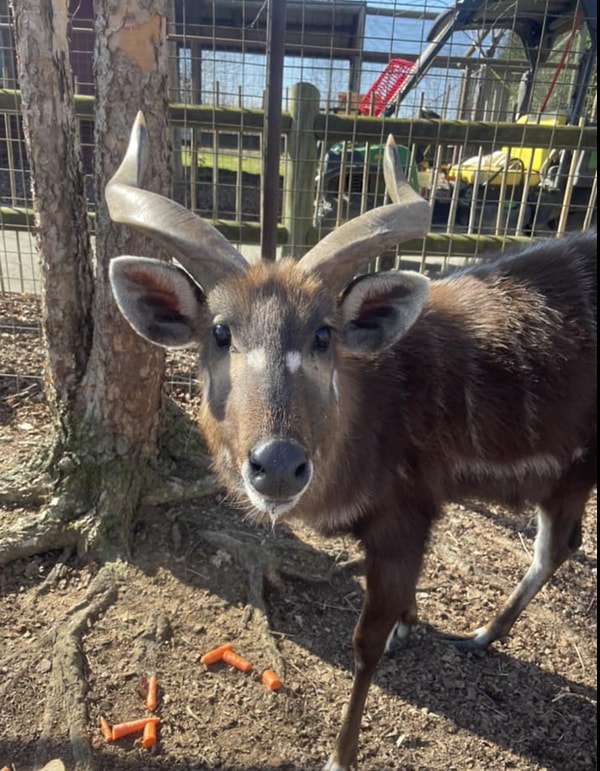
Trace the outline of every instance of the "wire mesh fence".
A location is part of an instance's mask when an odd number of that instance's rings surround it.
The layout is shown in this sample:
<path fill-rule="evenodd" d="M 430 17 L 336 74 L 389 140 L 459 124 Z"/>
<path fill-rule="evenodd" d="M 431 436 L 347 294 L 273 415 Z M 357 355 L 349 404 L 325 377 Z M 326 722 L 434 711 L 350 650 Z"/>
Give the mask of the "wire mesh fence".
<path fill-rule="evenodd" d="M 275 31 L 284 41 L 281 151 L 274 195 L 280 253 L 300 252 L 341 222 L 383 202 L 382 147 L 389 132 L 396 137 L 400 159 L 410 183 L 430 202 L 431 236 L 408 252 L 382 260 L 376 267 L 405 262 L 418 269 L 433 271 L 481 254 L 505 237 L 548 237 L 595 224 L 597 186 L 596 157 L 596 5 L 588 0 L 461 0 L 457 5 L 441 0 L 419 3 L 397 0 L 287 0 L 284 27 Z M 263 203 L 265 108 L 270 76 L 268 15 L 272 4 L 262 0 L 172 0 L 169 18 L 169 93 L 172 134 L 173 198 L 214 222 L 246 254 L 257 254 Z M 35 252 L 29 170 L 21 123 L 19 84 L 16 75 L 12 21 L 7 0 L 0 0 L 0 300 L 0 377 L 16 377 L 10 355 L 21 343 L 24 302 L 36 310 L 41 287 Z M 94 25 L 93 0 L 71 1 L 70 41 L 88 204 L 94 210 Z M 311 86 L 317 103 L 311 132 L 299 143 L 289 141 L 306 103 L 298 100 L 298 84 Z"/>

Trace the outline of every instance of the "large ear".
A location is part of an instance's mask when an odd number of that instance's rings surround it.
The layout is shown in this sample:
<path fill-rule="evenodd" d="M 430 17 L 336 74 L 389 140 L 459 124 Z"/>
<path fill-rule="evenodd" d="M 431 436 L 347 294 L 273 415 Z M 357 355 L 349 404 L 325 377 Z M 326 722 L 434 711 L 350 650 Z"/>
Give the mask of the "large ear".
<path fill-rule="evenodd" d="M 114 296 L 121 312 L 136 332 L 151 342 L 167 347 L 182 347 L 194 343 L 198 335 L 198 323 L 202 298 L 201 291 L 188 274 L 179 267 L 149 258 L 122 256 L 111 260 L 109 274 Z"/>
<path fill-rule="evenodd" d="M 419 273 L 403 271 L 386 271 L 357 277 L 346 289 L 341 300 L 342 324 L 342 343 L 356 353 L 373 353 L 394 343 L 410 328 L 420 314 L 428 293 L 429 280 Z"/>

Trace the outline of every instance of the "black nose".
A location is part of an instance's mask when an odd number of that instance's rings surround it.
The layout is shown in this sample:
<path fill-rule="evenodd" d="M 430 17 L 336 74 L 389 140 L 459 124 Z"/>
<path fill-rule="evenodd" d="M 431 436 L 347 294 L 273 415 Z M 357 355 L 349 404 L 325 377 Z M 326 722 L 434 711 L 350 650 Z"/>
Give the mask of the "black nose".
<path fill-rule="evenodd" d="M 310 464 L 306 453 L 302 447 L 294 442 L 286 440 L 270 440 L 253 448 L 249 455 L 250 481 L 257 492 L 268 497 L 285 499 L 295 495 L 302 491 L 310 479 Z"/>

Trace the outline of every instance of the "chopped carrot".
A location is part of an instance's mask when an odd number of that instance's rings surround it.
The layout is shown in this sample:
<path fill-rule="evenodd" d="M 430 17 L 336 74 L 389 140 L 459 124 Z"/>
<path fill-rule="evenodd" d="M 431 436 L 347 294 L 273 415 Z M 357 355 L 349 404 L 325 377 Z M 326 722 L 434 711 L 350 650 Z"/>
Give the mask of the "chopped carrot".
<path fill-rule="evenodd" d="M 111 728 L 106 720 L 102 715 L 99 719 L 100 729 L 102 734 L 106 742 L 112 741 L 113 737 Z"/>
<path fill-rule="evenodd" d="M 142 739 L 142 747 L 147 749 L 153 746 L 156 742 L 156 722 L 148 722 L 144 728 Z"/>
<path fill-rule="evenodd" d="M 222 656 L 222 660 L 228 664 L 234 667 L 243 672 L 248 672 L 252 670 L 252 664 L 240 656 L 232 650 L 226 650 Z"/>
<path fill-rule="evenodd" d="M 160 718 L 154 717 L 148 717 L 141 719 L 114 725 L 112 729 L 112 737 L 113 741 L 136 732 L 142 731 L 148 722 L 158 723 Z"/>
<path fill-rule="evenodd" d="M 265 686 L 271 690 L 275 691 L 282 687 L 282 683 L 279 677 L 271 670 L 267 669 L 262 672 L 262 681 Z"/>
<path fill-rule="evenodd" d="M 208 665 L 215 663 L 219 661 L 223 658 L 223 654 L 227 651 L 231 651 L 233 649 L 233 645 L 230 643 L 226 643 L 205 653 L 201 658 L 201 663 Z"/>
<path fill-rule="evenodd" d="M 157 703 L 157 676 L 150 676 L 148 679 L 146 700 L 145 703 L 146 708 L 152 711 L 156 709 Z"/>

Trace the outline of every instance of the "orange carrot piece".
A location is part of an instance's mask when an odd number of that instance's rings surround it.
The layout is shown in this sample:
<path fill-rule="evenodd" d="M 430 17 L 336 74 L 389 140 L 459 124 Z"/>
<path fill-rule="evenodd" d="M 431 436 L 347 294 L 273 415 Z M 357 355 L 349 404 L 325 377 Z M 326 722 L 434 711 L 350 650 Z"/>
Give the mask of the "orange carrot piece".
<path fill-rule="evenodd" d="M 157 703 L 157 676 L 150 676 L 148 679 L 148 686 L 145 704 L 146 708 L 152 711 L 156 709 Z"/>
<path fill-rule="evenodd" d="M 219 661 L 223 658 L 224 653 L 233 649 L 233 645 L 230 643 L 226 643 L 205 653 L 201 658 L 201 663 L 207 665 L 215 663 Z"/>
<path fill-rule="evenodd" d="M 112 737 L 113 741 L 136 732 L 143 731 L 146 725 L 150 722 L 157 723 L 159 722 L 159 718 L 155 717 L 149 717 L 141 719 L 122 723 L 113 726 L 112 731 Z"/>
<path fill-rule="evenodd" d="M 99 718 L 100 729 L 105 741 L 109 742 L 113 740 L 112 730 L 107 721 L 102 715 Z"/>
<path fill-rule="evenodd" d="M 142 748 L 148 749 L 153 746 L 156 742 L 156 731 L 157 731 L 155 722 L 148 722 L 144 728 L 142 739 Z"/>
<path fill-rule="evenodd" d="M 267 669 L 262 672 L 262 681 L 265 686 L 271 690 L 275 691 L 282 687 L 282 682 L 275 672 L 271 670 Z"/>
<path fill-rule="evenodd" d="M 222 660 L 228 664 L 243 672 L 248 672 L 252 670 L 252 664 L 236 653 L 232 650 L 226 650 L 222 656 Z"/>

